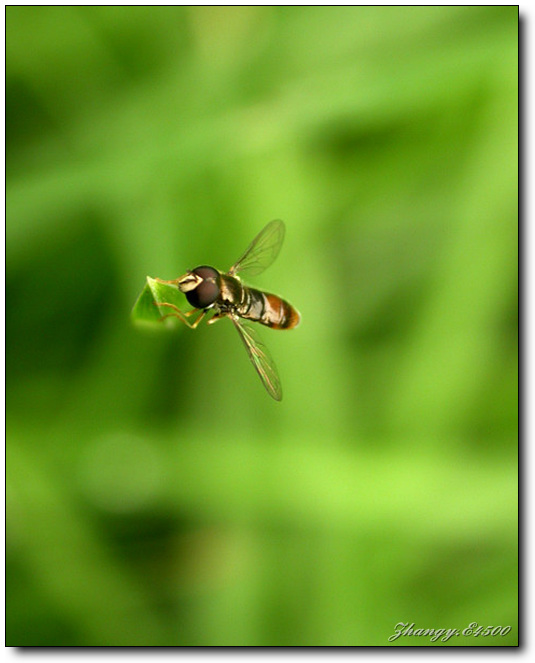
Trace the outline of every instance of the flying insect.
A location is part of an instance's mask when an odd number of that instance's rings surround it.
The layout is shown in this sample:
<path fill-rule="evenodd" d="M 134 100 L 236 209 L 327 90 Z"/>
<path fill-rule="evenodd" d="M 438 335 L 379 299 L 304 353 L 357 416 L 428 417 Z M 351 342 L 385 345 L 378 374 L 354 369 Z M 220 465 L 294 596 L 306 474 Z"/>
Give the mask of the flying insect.
<path fill-rule="evenodd" d="M 251 243 L 240 258 L 226 273 L 210 266 L 202 265 L 173 280 L 155 279 L 160 283 L 176 285 L 194 309 L 184 312 L 171 303 L 155 303 L 155 305 L 172 309 L 169 314 L 162 316 L 162 320 L 171 316 L 177 317 L 191 329 L 195 329 L 208 313 L 215 313 L 206 323 L 211 324 L 225 317 L 230 318 L 239 333 L 252 363 L 269 394 L 277 401 L 282 400 L 282 389 L 276 365 L 253 323 L 258 323 L 274 329 L 293 329 L 300 323 L 300 314 L 291 304 L 277 295 L 242 284 L 241 277 L 258 275 L 273 263 L 279 253 L 284 239 L 285 227 L 283 221 L 275 220 L 267 224 Z M 188 318 L 196 313 L 200 313 L 192 323 Z"/>

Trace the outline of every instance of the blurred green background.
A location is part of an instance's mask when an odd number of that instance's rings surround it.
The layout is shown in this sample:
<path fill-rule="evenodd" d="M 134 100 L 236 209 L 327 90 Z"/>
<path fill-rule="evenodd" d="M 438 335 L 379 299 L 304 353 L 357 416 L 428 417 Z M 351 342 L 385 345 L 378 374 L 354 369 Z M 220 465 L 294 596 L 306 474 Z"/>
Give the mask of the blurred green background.
<path fill-rule="evenodd" d="M 421 628 L 465 628 L 470 624 L 512 626 L 506 637 L 453 637 L 446 645 L 511 645 L 517 642 L 517 80 L 518 7 L 7 7 L 7 600 L 7 645 L 317 646 L 430 644 L 430 637 L 389 639 L 399 621 Z M 293 332 L 260 331 L 278 364 L 285 396 L 281 404 L 268 398 L 231 323 L 150 333 L 133 327 L 128 315 L 148 276 L 170 279 L 201 263 L 227 269 L 273 217 L 285 220 L 288 233 L 279 259 L 252 284 L 281 294 L 301 310 L 302 324 Z"/>

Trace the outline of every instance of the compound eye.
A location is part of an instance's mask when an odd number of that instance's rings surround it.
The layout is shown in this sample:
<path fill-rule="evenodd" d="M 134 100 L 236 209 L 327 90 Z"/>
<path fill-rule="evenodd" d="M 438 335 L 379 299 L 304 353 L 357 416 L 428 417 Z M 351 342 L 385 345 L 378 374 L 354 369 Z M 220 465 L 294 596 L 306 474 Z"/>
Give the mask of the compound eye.
<path fill-rule="evenodd" d="M 210 267 L 199 267 L 192 271 L 204 280 L 193 290 L 185 293 L 189 303 L 196 308 L 203 309 L 212 305 L 220 295 L 220 284 L 219 286 L 220 276 L 218 271 Z"/>
<path fill-rule="evenodd" d="M 211 280 L 205 280 L 198 286 L 194 292 L 197 294 L 198 302 L 197 308 L 203 309 L 214 303 L 220 293 L 219 286 L 215 282 Z"/>

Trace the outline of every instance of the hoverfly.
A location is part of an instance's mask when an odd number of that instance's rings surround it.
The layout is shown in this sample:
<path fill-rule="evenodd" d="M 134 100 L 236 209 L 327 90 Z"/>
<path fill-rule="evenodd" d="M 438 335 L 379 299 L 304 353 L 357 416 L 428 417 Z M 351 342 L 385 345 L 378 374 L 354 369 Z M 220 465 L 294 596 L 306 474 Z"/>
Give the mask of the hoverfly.
<path fill-rule="evenodd" d="M 245 346 L 249 357 L 269 394 L 276 400 L 280 401 L 282 397 L 282 390 L 276 366 L 269 352 L 251 322 L 258 322 L 274 329 L 292 329 L 300 323 L 300 314 L 293 306 L 279 296 L 246 286 L 237 274 L 251 276 L 258 275 L 274 262 L 279 252 L 284 239 L 285 227 L 281 220 L 273 220 L 254 239 L 238 261 L 225 274 L 213 267 L 204 265 L 195 268 L 177 279 L 168 281 L 157 279 L 160 283 L 176 285 L 194 308 L 184 313 L 172 303 L 155 303 L 155 305 L 172 308 L 173 312 L 163 316 L 162 320 L 171 316 L 177 317 L 189 327 L 194 330 L 209 311 L 216 313 L 206 323 L 211 324 L 225 317 L 230 318 L 238 331 Z M 187 318 L 197 312 L 201 312 L 192 324 Z"/>

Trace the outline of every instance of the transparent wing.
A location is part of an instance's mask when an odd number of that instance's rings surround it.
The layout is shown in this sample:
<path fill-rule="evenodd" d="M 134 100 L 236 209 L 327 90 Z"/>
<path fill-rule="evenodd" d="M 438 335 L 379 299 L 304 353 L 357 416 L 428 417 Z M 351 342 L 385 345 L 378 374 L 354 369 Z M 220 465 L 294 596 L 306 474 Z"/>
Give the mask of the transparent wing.
<path fill-rule="evenodd" d="M 247 352 L 267 391 L 275 400 L 280 401 L 282 398 L 282 390 L 276 366 L 267 348 L 260 338 L 255 328 L 250 324 L 243 323 L 239 318 L 230 316 L 238 331 L 245 345 Z"/>
<path fill-rule="evenodd" d="M 229 273 L 231 276 L 238 272 L 245 273 L 250 276 L 258 275 L 274 262 L 281 248 L 283 242 L 285 231 L 284 223 L 280 220 L 275 220 L 268 223 L 265 227 L 255 238 L 238 261 L 230 268 Z"/>

